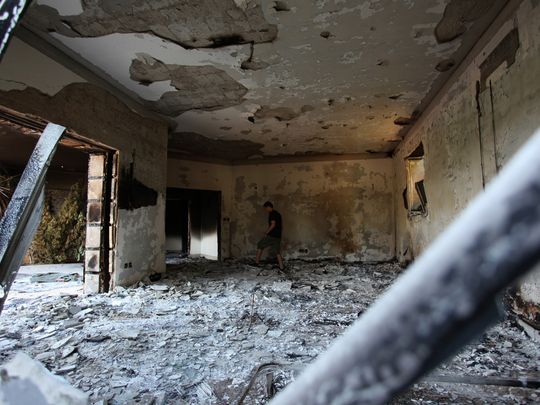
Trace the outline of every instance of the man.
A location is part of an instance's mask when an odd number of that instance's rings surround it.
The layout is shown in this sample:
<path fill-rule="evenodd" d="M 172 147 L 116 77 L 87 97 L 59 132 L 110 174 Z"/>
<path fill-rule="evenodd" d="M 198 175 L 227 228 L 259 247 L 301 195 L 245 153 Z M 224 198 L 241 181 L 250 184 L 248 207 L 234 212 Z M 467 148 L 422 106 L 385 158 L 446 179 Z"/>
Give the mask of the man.
<path fill-rule="evenodd" d="M 257 249 L 256 263 L 258 266 L 264 249 L 271 248 L 270 253 L 276 255 L 280 270 L 284 270 L 283 259 L 281 255 L 282 220 L 280 213 L 273 208 L 273 204 L 269 201 L 264 203 L 263 207 L 268 214 L 268 222 L 269 226 L 266 232 L 265 237 L 258 242 Z"/>

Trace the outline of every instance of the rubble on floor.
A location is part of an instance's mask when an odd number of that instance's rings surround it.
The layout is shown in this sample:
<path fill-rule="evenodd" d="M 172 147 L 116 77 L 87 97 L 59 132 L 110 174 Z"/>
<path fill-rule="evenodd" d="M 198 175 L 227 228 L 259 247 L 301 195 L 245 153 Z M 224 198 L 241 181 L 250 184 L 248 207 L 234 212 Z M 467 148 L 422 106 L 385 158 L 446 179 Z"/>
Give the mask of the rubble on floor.
<path fill-rule="evenodd" d="M 221 262 L 187 259 L 170 270 L 157 282 L 147 280 L 131 288 L 117 287 L 114 292 L 98 295 L 63 294 L 9 298 L 0 320 L 0 362 L 6 362 L 17 350 L 25 352 L 90 396 L 91 403 L 128 404 L 158 404 L 179 403 L 202 404 L 262 404 L 291 381 L 379 296 L 402 271 L 396 264 L 340 264 L 328 261 L 289 263 L 286 274 L 269 264 L 259 267 L 234 261 Z M 482 339 L 435 372 L 439 375 L 516 376 L 539 374 L 539 348 L 508 320 L 485 333 Z M 496 396 L 499 403 L 517 403 L 537 400 L 538 390 L 502 387 L 498 388 L 424 382 L 416 386 L 395 403 L 426 403 L 446 402 L 475 403 Z"/>

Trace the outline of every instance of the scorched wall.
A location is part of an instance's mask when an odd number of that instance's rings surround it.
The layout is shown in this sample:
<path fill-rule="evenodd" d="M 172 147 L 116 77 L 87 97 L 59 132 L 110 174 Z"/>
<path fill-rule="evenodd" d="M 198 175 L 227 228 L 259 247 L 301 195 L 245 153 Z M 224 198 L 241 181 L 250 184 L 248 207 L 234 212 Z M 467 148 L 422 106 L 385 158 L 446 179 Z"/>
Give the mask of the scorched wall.
<path fill-rule="evenodd" d="M 21 41 L 14 37 L 0 67 L 0 103 L 19 112 L 32 114 L 65 126 L 88 138 L 119 150 L 118 186 L 119 200 L 116 234 L 117 241 L 114 256 L 115 269 L 112 281 L 118 285 L 128 285 L 136 282 L 148 274 L 165 271 L 165 234 L 164 230 L 166 171 L 166 159 L 168 128 L 164 122 L 147 118 L 143 118 L 105 90 L 88 82 Z"/>
<path fill-rule="evenodd" d="M 488 183 L 540 125 L 540 30 L 540 2 L 533 0 L 524 0 L 518 9 L 489 31 L 469 58 L 468 63 L 457 71 L 452 81 L 412 129 L 395 154 L 394 161 L 396 174 L 395 195 L 400 197 L 406 186 L 405 158 L 422 142 L 425 152 L 425 186 L 427 197 L 427 215 L 409 217 L 402 198 L 396 198 L 397 254 L 399 260 L 408 260 L 420 254 L 475 196 L 483 190 L 483 183 Z M 522 288 L 522 295 L 529 301 L 540 303 L 540 273 L 535 273 Z"/>
<path fill-rule="evenodd" d="M 222 191 L 222 257 L 241 257 L 255 254 L 257 241 L 263 236 L 267 226 L 267 216 L 261 207 L 266 200 L 271 200 L 284 219 L 283 254 L 289 258 L 310 258 L 333 257 L 343 260 L 357 261 L 386 261 L 394 258 L 393 168 L 391 159 L 370 159 L 362 160 L 254 164 L 234 166 L 175 160 L 169 160 L 168 186 Z"/>

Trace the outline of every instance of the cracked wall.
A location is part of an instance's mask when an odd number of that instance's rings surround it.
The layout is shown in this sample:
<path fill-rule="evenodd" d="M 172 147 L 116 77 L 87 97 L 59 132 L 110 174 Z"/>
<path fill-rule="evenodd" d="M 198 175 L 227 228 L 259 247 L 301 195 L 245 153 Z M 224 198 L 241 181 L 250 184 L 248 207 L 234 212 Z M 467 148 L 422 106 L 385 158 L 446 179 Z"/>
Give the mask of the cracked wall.
<path fill-rule="evenodd" d="M 400 196 L 406 186 L 406 172 L 404 160 L 422 141 L 425 149 L 425 186 L 428 202 L 428 213 L 426 217 L 418 216 L 408 219 L 407 212 L 400 199 L 396 199 L 397 255 L 400 260 L 408 260 L 413 256 L 418 256 L 476 195 L 482 191 L 484 181 L 488 183 L 540 125 L 540 82 L 537 77 L 540 70 L 540 7 L 538 1 L 525 0 L 516 13 L 489 40 L 462 72 L 448 86 L 446 90 L 433 105 L 431 110 L 421 118 L 397 151 L 394 160 L 396 175 L 395 195 Z M 529 278 L 521 289 L 525 299 L 540 306 L 540 270 Z"/>
<path fill-rule="evenodd" d="M 253 165 L 224 165 L 168 159 L 168 186 L 223 191 L 222 257 L 241 257 L 253 255 L 256 249 L 256 243 L 266 231 L 267 217 L 261 206 L 267 200 L 272 200 L 284 219 L 283 253 L 286 258 L 315 258 L 332 257 L 340 260 L 359 261 L 384 261 L 394 259 L 393 178 L 392 159 L 355 160 L 332 162 L 312 162 Z"/>
<path fill-rule="evenodd" d="M 164 224 L 166 174 L 167 126 L 164 122 L 141 117 L 103 89 L 80 80 L 66 69 L 54 63 L 37 51 L 27 47 L 19 41 L 13 41 L 5 56 L 7 60 L 25 60 L 19 72 L 13 72 L 9 63 L 0 65 L 0 75 L 4 80 L 0 82 L 0 103 L 15 110 L 36 115 L 74 130 L 86 137 L 119 150 L 119 194 L 128 195 L 128 204 L 119 207 L 117 221 L 117 248 L 115 254 L 115 273 L 113 277 L 116 284 L 129 285 L 141 279 L 148 274 L 165 270 L 164 245 L 165 241 Z M 12 77 L 21 84 L 15 89 L 8 84 Z M 149 191 L 146 195 L 152 197 L 141 200 L 140 192 L 142 188 Z M 35 68 L 42 66 L 44 59 L 48 68 L 42 71 Z M 134 185 L 138 186 L 136 190 L 129 190 Z M 53 89 L 49 83 L 57 83 Z M 131 178 L 126 178 L 128 172 Z"/>

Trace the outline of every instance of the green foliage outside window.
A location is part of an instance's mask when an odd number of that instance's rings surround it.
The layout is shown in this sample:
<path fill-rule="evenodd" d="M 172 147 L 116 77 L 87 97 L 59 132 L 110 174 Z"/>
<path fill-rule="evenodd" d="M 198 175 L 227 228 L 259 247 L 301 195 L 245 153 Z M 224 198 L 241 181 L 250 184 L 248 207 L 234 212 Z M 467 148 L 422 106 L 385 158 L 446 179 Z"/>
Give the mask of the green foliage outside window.
<path fill-rule="evenodd" d="M 34 263 L 54 264 L 63 263 L 74 263 L 82 261 L 85 249 L 85 228 L 86 224 L 85 213 L 85 201 L 82 188 L 80 184 L 76 184 L 71 188 L 70 192 L 56 213 L 52 211 L 50 204 L 46 203 L 42 219 L 31 246 L 30 250 L 30 254 Z"/>

